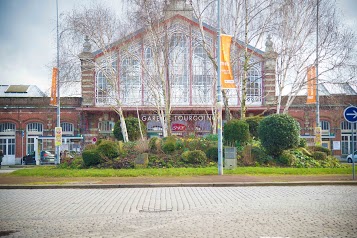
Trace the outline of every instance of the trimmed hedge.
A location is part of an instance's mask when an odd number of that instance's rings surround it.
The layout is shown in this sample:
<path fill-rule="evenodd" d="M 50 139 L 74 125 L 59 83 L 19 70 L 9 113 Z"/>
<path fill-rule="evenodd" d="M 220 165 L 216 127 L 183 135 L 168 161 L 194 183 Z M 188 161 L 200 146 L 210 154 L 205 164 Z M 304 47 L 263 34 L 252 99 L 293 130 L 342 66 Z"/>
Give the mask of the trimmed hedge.
<path fill-rule="evenodd" d="M 260 140 L 263 147 L 264 147 L 268 154 L 272 155 L 275 157 L 279 157 L 283 152 L 285 150 L 298 147 L 299 143 L 300 129 L 299 125 L 294 118 L 286 114 L 275 114 L 267 117 L 262 120 L 259 125 L 258 130 Z"/>
<path fill-rule="evenodd" d="M 223 130 L 225 143 L 230 146 L 234 145 L 234 147 L 237 143 L 237 142 L 241 145 L 243 145 L 247 143 L 250 138 L 249 128 L 249 124 L 244 120 L 240 120 L 234 119 L 235 120 L 231 120 L 224 124 Z"/>
<path fill-rule="evenodd" d="M 86 150 L 82 152 L 82 156 L 84 165 L 87 167 L 95 166 L 101 163 L 102 162 L 101 159 L 99 152 L 96 150 Z"/>
<path fill-rule="evenodd" d="M 205 165 L 207 162 L 207 158 L 204 152 L 200 150 L 194 150 L 192 151 L 186 151 L 181 155 L 183 162 L 185 162 L 192 165 Z"/>
<path fill-rule="evenodd" d="M 102 141 L 97 147 L 97 152 L 101 155 L 104 160 L 107 158 L 109 159 L 113 159 L 119 156 L 119 147 L 117 143 L 113 141 L 107 140 L 102 140 Z"/>

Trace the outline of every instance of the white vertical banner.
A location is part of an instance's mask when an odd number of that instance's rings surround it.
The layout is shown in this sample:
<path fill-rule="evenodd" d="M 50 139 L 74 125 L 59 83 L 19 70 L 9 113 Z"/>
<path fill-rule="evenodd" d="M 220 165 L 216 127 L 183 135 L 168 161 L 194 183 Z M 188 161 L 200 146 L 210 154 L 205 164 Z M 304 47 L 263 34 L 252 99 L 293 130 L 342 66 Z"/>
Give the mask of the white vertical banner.
<path fill-rule="evenodd" d="M 55 127 L 55 146 L 61 146 L 62 144 L 62 127 Z"/>

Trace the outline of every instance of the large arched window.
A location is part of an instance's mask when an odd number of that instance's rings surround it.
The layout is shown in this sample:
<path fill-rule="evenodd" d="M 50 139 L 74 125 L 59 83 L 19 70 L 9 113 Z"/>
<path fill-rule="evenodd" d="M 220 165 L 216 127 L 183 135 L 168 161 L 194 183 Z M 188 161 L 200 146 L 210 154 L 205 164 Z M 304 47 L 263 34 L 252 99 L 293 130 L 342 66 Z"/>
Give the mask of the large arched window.
<path fill-rule="evenodd" d="M 117 61 L 116 57 L 112 56 L 107 56 L 107 58 L 101 60 L 100 67 L 98 67 L 96 77 L 96 104 L 103 105 L 114 105 L 116 100 L 115 99 L 115 91 L 117 80 Z"/>
<path fill-rule="evenodd" d="M 169 79 L 171 87 L 171 101 L 172 105 L 189 105 L 189 91 L 188 70 L 188 62 L 189 57 L 188 50 L 187 37 L 182 33 L 173 33 L 170 39 L 169 72 Z"/>
<path fill-rule="evenodd" d="M 213 97 L 212 94 L 213 87 L 212 86 L 213 70 L 212 63 L 203 47 L 199 45 L 195 47 L 193 53 L 193 57 L 192 61 L 193 61 L 192 65 L 193 69 L 192 95 L 192 102 L 194 105 L 201 104 L 205 105 L 212 104 Z"/>
<path fill-rule="evenodd" d="M 136 105 L 141 104 L 142 98 L 141 99 L 142 92 L 141 73 L 141 69 L 139 60 L 131 56 L 124 56 L 121 61 L 120 80 L 120 94 L 121 102 L 125 105 Z"/>
<path fill-rule="evenodd" d="M 247 104 L 261 104 L 262 100 L 262 85 L 261 74 L 259 70 L 254 67 L 248 70 L 247 79 L 246 92 L 247 90 L 247 96 L 246 100 Z"/>
<path fill-rule="evenodd" d="M 144 78 L 143 82 L 144 86 L 144 104 L 149 105 L 153 105 L 157 106 L 159 105 L 163 105 L 163 89 L 164 85 L 163 80 L 164 75 L 163 71 L 164 67 L 162 67 L 159 61 L 163 62 L 162 54 L 158 52 L 154 52 L 150 46 L 144 49 L 144 55 L 145 59 Z"/>

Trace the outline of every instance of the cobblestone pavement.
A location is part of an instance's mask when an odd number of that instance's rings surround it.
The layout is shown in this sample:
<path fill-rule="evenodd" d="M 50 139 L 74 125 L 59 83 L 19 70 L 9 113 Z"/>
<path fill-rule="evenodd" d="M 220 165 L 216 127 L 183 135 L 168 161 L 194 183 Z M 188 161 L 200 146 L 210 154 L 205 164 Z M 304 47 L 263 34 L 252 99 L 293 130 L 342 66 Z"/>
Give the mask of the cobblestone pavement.
<path fill-rule="evenodd" d="M 189 187 L 167 188 L 131 188 L 109 189 L 56 189 L 0 190 L 0 236 L 17 237 L 194 237 L 327 237 L 357 237 L 357 186 L 299 186 L 289 187 L 279 186 L 277 187 Z"/>

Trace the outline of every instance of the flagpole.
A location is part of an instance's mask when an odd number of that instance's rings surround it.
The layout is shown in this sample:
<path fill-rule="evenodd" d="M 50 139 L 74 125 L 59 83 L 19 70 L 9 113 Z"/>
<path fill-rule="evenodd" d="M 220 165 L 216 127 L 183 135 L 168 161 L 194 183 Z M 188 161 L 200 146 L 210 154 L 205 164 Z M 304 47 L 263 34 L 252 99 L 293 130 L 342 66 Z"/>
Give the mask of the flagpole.
<path fill-rule="evenodd" d="M 218 142 L 218 175 L 223 175 L 223 162 L 222 143 L 222 111 L 223 105 L 222 101 L 221 82 L 221 58 L 220 60 L 221 52 L 221 39 L 220 34 L 221 34 L 220 30 L 221 26 L 220 17 L 220 0 L 217 0 L 218 6 L 217 16 L 218 20 L 217 39 L 217 65 L 218 69 L 217 70 L 217 105 L 216 103 L 217 109 L 217 124 Z"/>
<path fill-rule="evenodd" d="M 57 22 L 57 84 L 56 82 L 57 88 L 57 127 L 59 127 L 61 126 L 60 121 L 60 79 L 59 60 L 59 35 L 58 16 L 58 0 L 56 0 L 56 4 Z M 56 146 L 56 153 L 57 157 L 55 163 L 56 164 L 60 164 L 60 146 Z"/>

